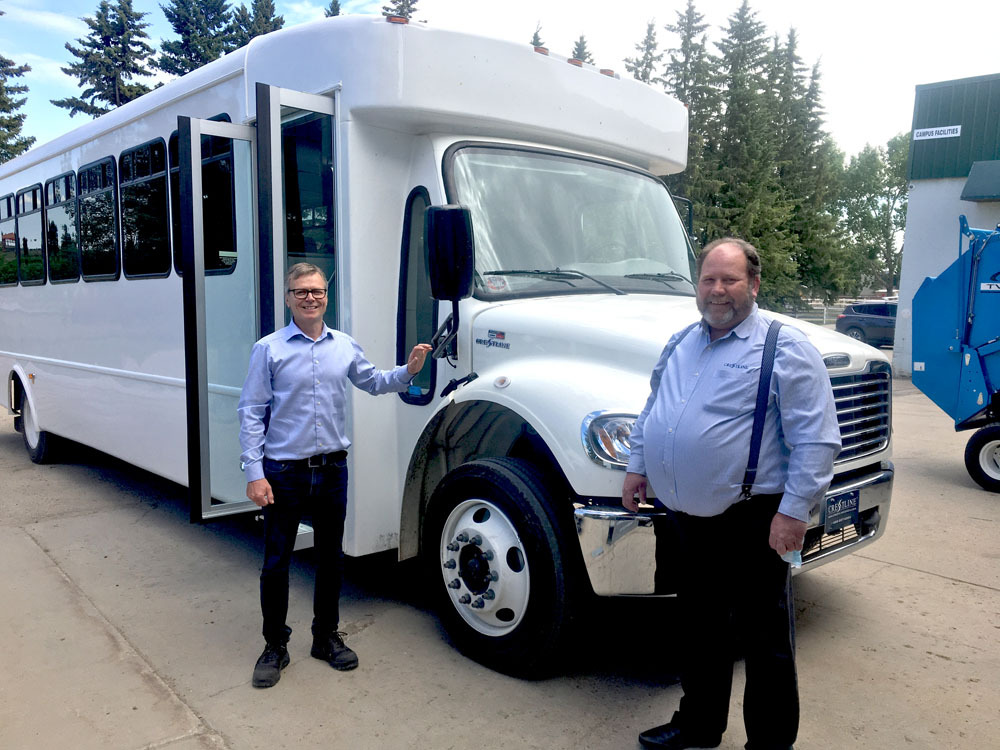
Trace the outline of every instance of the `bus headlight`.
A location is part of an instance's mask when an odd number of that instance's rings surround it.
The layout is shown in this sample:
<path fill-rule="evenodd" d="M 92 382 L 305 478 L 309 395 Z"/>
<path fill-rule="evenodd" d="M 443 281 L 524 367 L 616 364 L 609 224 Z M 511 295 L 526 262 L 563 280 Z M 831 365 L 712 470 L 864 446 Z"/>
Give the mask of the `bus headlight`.
<path fill-rule="evenodd" d="M 637 418 L 636 415 L 596 411 L 587 415 L 581 424 L 581 438 L 585 449 L 592 460 L 606 467 L 622 470 L 626 469 L 630 455 L 630 434 Z"/>

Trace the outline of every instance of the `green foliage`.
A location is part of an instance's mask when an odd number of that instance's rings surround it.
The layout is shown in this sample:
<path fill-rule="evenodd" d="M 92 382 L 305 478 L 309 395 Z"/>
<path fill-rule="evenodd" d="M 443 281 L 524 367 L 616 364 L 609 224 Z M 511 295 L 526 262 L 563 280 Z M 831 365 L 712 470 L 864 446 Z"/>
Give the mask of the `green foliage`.
<path fill-rule="evenodd" d="M 233 10 L 229 30 L 228 50 L 233 50 L 245 46 L 254 38 L 281 29 L 284 25 L 284 17 L 276 15 L 275 6 L 273 0 L 253 0 L 249 11 L 244 3 Z"/>
<path fill-rule="evenodd" d="M 544 47 L 545 45 L 540 35 L 541 29 L 542 28 L 540 22 L 538 22 L 530 43 L 532 45 L 535 47 Z"/>
<path fill-rule="evenodd" d="M 866 283 L 891 292 L 898 286 L 902 247 L 897 245 L 897 238 L 905 226 L 908 184 L 906 168 L 910 138 L 910 133 L 900 133 L 889 140 L 885 148 L 867 145 L 858 156 L 852 157 L 845 172 L 840 203 L 850 242 L 854 251 L 854 270 Z"/>
<path fill-rule="evenodd" d="M 571 57 L 586 63 L 593 64 L 594 60 L 587 46 L 587 43 L 584 35 L 581 35 L 574 45 Z"/>
<path fill-rule="evenodd" d="M 165 16 L 180 40 L 164 40 L 161 45 L 161 54 L 156 63 L 159 69 L 175 75 L 183 75 L 221 57 L 228 48 L 229 41 L 228 37 L 231 20 L 231 13 L 227 0 L 170 0 L 169 4 L 161 6 Z"/>
<path fill-rule="evenodd" d="M 34 137 L 21 135 L 25 117 L 25 113 L 19 112 L 27 98 L 19 96 L 28 92 L 28 87 L 22 84 L 14 83 L 12 79 L 19 78 L 32 69 L 27 65 L 17 65 L 7 57 L 0 55 L 0 163 L 7 161 L 28 150 L 35 141 Z M 5 14 L 0 10 L 0 16 Z"/>
<path fill-rule="evenodd" d="M 647 25 L 646 35 L 642 41 L 636 45 L 636 51 L 640 54 L 635 58 L 627 58 L 624 62 L 627 71 L 633 74 L 636 79 L 646 83 L 652 83 L 661 81 L 656 75 L 657 66 L 664 55 L 658 51 L 658 44 L 656 38 L 655 21 L 650 20 Z"/>
<path fill-rule="evenodd" d="M 326 18 L 332 17 L 339 16 L 341 12 L 339 0 L 331 0 L 329 6 L 324 10 L 324 14 Z"/>
<path fill-rule="evenodd" d="M 382 7 L 384 16 L 396 16 L 408 19 L 411 19 L 416 10 L 418 0 L 391 0 L 390 4 Z"/>
<path fill-rule="evenodd" d="M 66 42 L 65 48 L 78 60 L 61 70 L 66 74 L 77 78 L 83 91 L 80 96 L 51 101 L 55 105 L 69 110 L 72 117 L 81 112 L 96 117 L 149 92 L 149 88 L 134 79 L 153 75 L 147 66 L 154 52 L 144 40 L 150 38 L 144 30 L 150 25 L 142 20 L 146 14 L 133 11 L 132 0 L 120 0 L 112 7 L 108 0 L 101 0 L 94 17 L 83 18 L 90 31 L 86 37 L 76 40 L 79 47 Z"/>

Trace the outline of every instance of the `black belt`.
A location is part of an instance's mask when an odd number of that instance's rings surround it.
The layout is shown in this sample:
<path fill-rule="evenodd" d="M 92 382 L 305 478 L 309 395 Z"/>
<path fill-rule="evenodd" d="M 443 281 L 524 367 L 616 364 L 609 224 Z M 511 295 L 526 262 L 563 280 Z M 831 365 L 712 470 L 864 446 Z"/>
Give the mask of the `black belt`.
<path fill-rule="evenodd" d="M 307 458 L 288 461 L 287 463 L 294 464 L 310 468 L 319 468 L 337 462 L 347 460 L 347 450 L 341 450 L 324 454 L 315 455 Z"/>

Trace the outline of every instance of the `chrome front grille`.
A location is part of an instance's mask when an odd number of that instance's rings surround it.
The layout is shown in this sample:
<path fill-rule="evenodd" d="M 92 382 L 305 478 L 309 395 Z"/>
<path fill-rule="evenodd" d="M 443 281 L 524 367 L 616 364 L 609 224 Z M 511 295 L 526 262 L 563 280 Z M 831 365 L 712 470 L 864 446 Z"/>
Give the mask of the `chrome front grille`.
<path fill-rule="evenodd" d="M 891 396 L 891 373 L 887 370 L 851 375 L 831 377 L 837 413 L 841 434 L 842 448 L 835 462 L 839 464 L 882 451 L 889 443 L 891 416 L 890 404 Z"/>

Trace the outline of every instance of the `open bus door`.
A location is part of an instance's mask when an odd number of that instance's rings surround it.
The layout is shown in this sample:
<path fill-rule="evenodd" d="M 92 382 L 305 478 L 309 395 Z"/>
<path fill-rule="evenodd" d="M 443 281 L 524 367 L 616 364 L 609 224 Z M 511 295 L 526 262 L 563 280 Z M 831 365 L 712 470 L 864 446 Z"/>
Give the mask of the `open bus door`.
<path fill-rule="evenodd" d="M 257 127 L 179 116 L 179 146 L 187 427 L 188 480 L 191 521 L 197 522 L 257 508 L 245 495 L 246 481 L 240 467 L 239 422 L 236 410 L 252 344 L 284 323 L 283 277 L 287 267 L 304 259 L 323 268 L 332 282 L 326 322 L 336 327 L 339 296 L 336 285 L 335 249 L 340 225 L 335 222 L 334 157 L 335 151 L 334 98 L 291 91 L 257 83 Z M 216 153 L 229 154 L 230 208 L 213 196 L 206 165 Z M 220 260 L 211 240 L 220 220 L 226 228 L 231 220 L 233 257 Z M 311 545 L 311 528 L 301 528 L 297 547 Z M 222 204 L 221 216 L 205 214 Z"/>

